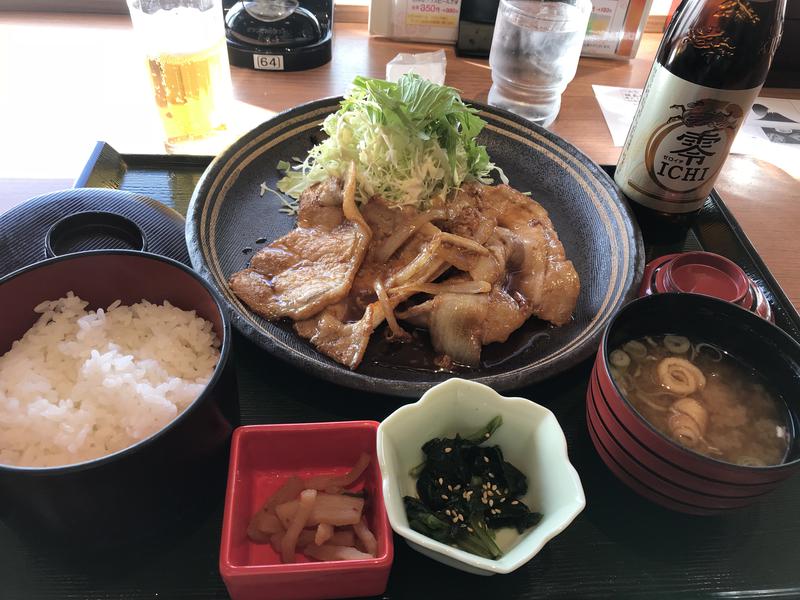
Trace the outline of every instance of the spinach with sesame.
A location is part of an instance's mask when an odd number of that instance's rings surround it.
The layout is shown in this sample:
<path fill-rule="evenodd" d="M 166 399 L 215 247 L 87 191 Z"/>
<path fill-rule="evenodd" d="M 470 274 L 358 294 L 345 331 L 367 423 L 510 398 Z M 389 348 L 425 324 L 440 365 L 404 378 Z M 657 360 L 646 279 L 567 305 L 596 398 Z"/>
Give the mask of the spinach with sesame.
<path fill-rule="evenodd" d="M 470 435 L 431 439 L 421 447 L 426 460 L 410 473 L 416 479 L 418 498 L 407 496 L 403 500 L 411 529 L 436 540 L 486 558 L 497 559 L 503 554 L 495 541 L 494 530 L 505 527 L 515 527 L 520 534 L 538 523 L 543 515 L 531 511 L 520 499 L 528 490 L 527 477 L 504 459 L 501 447 L 483 445 L 502 424 L 502 417 L 496 416 L 484 427 Z"/>

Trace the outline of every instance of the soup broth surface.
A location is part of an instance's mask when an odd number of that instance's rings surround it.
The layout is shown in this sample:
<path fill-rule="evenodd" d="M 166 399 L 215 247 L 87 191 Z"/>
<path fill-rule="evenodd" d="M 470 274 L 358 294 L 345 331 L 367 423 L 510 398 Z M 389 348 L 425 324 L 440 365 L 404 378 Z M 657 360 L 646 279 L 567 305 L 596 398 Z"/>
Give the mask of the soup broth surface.
<path fill-rule="evenodd" d="M 754 466 L 776 465 L 784 461 L 789 445 L 788 411 L 782 398 L 770 390 L 767 384 L 753 369 L 713 345 L 694 341 L 680 335 L 648 336 L 627 342 L 609 353 L 612 376 L 622 392 L 643 418 L 664 434 L 696 452 L 731 463 Z"/>

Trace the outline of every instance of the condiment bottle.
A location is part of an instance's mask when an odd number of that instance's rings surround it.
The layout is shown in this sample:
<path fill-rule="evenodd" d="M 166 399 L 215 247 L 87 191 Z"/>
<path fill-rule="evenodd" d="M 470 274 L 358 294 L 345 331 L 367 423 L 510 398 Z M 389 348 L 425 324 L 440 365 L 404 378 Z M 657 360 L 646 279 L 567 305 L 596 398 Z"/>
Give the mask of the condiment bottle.
<path fill-rule="evenodd" d="M 781 36 L 786 0 L 683 0 L 674 15 L 662 40 L 616 169 L 615 181 L 630 200 L 645 233 L 661 238 L 686 229 L 708 196 L 728 154 L 735 135 L 762 87 Z"/>

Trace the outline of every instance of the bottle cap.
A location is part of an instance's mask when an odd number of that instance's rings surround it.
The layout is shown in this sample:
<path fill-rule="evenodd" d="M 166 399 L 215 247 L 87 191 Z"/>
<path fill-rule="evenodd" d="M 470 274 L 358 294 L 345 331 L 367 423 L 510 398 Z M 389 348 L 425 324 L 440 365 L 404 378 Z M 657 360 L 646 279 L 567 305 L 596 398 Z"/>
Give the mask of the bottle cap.
<path fill-rule="evenodd" d="M 640 296 L 666 292 L 694 293 L 715 297 L 741 306 L 756 313 L 770 321 L 774 319 L 770 305 L 760 287 L 755 284 L 740 267 L 725 257 L 709 252 L 696 251 L 662 256 L 651 261 L 646 267 L 640 292 Z"/>

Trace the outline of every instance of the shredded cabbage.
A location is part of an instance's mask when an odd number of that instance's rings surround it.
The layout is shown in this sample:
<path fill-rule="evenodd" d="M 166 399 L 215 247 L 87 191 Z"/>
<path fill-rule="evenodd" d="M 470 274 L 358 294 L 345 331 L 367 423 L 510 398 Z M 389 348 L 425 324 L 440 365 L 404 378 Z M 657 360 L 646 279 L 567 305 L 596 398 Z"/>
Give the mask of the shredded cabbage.
<path fill-rule="evenodd" d="M 355 161 L 357 176 L 357 199 L 363 203 L 378 195 L 391 205 L 415 205 L 419 208 L 426 208 L 434 197 L 446 195 L 465 181 L 477 180 L 483 183 L 492 183 L 491 172 L 496 170 L 503 183 L 508 181 L 503 172 L 490 161 L 485 147 L 478 144 L 475 139 L 485 125 L 475 109 L 464 104 L 455 88 L 433 84 L 415 74 L 405 74 L 395 83 L 364 77 L 356 77 L 339 110 L 325 119 L 321 128 L 329 137 L 312 148 L 303 162 L 290 168 L 283 160 L 280 164 L 286 174 L 278 183 L 278 189 L 296 199 L 306 188 L 331 176 L 343 177 L 351 161 Z"/>

